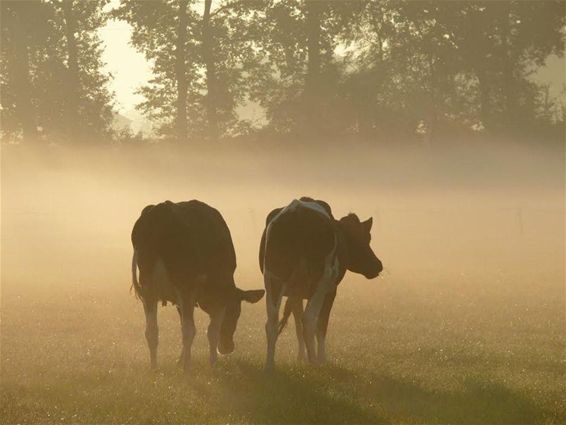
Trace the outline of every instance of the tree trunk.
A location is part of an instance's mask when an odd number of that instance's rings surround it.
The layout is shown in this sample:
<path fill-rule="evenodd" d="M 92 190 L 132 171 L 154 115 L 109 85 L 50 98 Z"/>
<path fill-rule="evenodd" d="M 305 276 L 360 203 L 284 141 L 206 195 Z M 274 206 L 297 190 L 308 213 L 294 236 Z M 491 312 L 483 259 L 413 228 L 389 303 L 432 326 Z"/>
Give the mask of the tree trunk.
<path fill-rule="evenodd" d="M 437 66 L 437 62 L 432 55 L 429 58 L 429 74 L 430 78 L 429 97 L 429 107 L 427 121 L 428 130 L 426 140 L 427 147 L 430 147 L 435 141 L 435 137 L 437 136 L 439 108 L 438 102 L 439 80 Z"/>
<path fill-rule="evenodd" d="M 178 19 L 178 25 L 176 45 L 175 56 L 176 61 L 175 65 L 175 69 L 177 88 L 177 92 L 175 130 L 177 141 L 186 141 L 188 133 L 187 106 L 187 98 L 188 82 L 186 72 L 186 46 L 188 19 L 187 12 L 188 0 L 179 0 Z"/>
<path fill-rule="evenodd" d="M 202 34 L 202 53 L 206 71 L 206 77 L 207 93 L 205 101 L 208 125 L 208 135 L 211 140 L 217 140 L 219 135 L 218 130 L 217 101 L 218 101 L 217 90 L 216 69 L 213 55 L 212 36 L 212 32 L 210 16 L 212 0 L 205 0 L 204 7 Z"/>
<path fill-rule="evenodd" d="M 80 117 L 79 113 L 80 101 L 80 82 L 78 58 L 78 50 L 75 32 L 77 27 L 73 9 L 73 0 L 63 0 L 63 9 L 65 25 L 65 33 L 67 44 L 67 61 L 68 79 L 65 84 L 69 94 L 67 101 L 67 106 L 66 117 L 68 121 L 67 125 L 69 136 L 73 139 L 79 135 L 80 125 L 79 121 Z"/>
<path fill-rule="evenodd" d="M 320 49 L 321 27 L 321 2 L 318 0 L 305 0 L 306 4 L 307 50 L 308 57 L 307 66 L 307 71 L 305 81 L 305 109 L 306 127 L 307 133 L 313 134 L 319 130 L 320 112 L 320 94 L 321 54 Z"/>
<path fill-rule="evenodd" d="M 12 2 L 10 14 L 6 20 L 9 32 L 12 39 L 10 53 L 10 58 L 8 59 L 9 71 L 9 77 L 14 93 L 15 113 L 21 125 L 24 142 L 32 142 L 37 140 L 37 131 L 35 115 L 32 100 L 32 93 L 29 60 L 29 48 L 23 22 L 25 18 L 22 14 L 22 8 L 28 6 L 24 3 Z M 7 13 L 6 8 L 2 12 Z"/>
<path fill-rule="evenodd" d="M 492 113 L 490 95 L 490 89 L 487 80 L 487 76 L 485 71 L 481 70 L 476 70 L 476 75 L 478 79 L 479 86 L 480 108 L 480 119 L 485 130 L 489 131 L 491 128 Z"/>
<path fill-rule="evenodd" d="M 503 67 L 502 72 L 502 83 L 504 102 L 504 122 L 505 130 L 511 130 L 513 126 L 516 107 L 515 78 L 513 69 L 514 67 L 512 53 L 511 26 L 512 13 L 510 0 L 503 2 L 503 9 L 501 19 L 501 31 Z"/>

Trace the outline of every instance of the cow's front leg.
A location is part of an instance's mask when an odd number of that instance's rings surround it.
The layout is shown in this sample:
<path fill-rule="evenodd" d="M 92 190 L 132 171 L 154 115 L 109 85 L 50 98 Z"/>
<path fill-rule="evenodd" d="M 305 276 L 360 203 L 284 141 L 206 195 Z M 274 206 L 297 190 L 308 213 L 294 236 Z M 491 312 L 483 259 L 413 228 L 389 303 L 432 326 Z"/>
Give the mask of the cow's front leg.
<path fill-rule="evenodd" d="M 194 310 L 195 298 L 193 293 L 185 293 L 180 296 L 179 305 L 181 312 L 182 344 L 183 342 L 182 357 L 182 363 L 184 371 L 188 372 L 190 363 L 191 353 L 191 349 L 195 334 L 196 334 L 196 329 L 194 321 Z"/>
<path fill-rule="evenodd" d="M 145 335 L 150 354 L 150 364 L 152 369 L 157 369 L 157 358 L 158 336 L 157 311 L 157 300 L 152 297 L 145 297 L 143 301 L 144 310 L 146 321 Z"/>
<path fill-rule="evenodd" d="M 300 297 L 299 299 L 293 300 L 292 309 L 293 316 L 295 324 L 297 340 L 298 340 L 298 361 L 301 362 L 305 360 L 306 356 L 304 335 L 303 324 L 303 301 Z"/>
<path fill-rule="evenodd" d="M 326 362 L 326 356 L 325 343 L 327 331 L 330 312 L 331 311 L 336 294 L 336 289 L 327 294 L 324 301 L 322 308 L 319 315 L 317 327 L 317 335 L 318 353 L 318 363 L 322 364 Z"/>
<path fill-rule="evenodd" d="M 207 335 L 209 343 L 210 357 L 210 363 L 212 367 L 216 364 L 218 356 L 218 346 L 220 334 L 221 327 L 225 312 L 224 308 L 219 309 L 210 315 L 210 322 L 207 331 Z"/>

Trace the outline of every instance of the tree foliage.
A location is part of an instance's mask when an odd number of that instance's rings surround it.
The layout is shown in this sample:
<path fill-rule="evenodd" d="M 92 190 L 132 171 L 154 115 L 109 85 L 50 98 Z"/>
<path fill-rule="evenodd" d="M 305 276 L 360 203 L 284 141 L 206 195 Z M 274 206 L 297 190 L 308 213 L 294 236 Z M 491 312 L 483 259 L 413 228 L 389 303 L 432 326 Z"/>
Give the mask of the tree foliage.
<path fill-rule="evenodd" d="M 544 64 L 549 55 L 563 56 L 565 17 L 563 1 L 476 0 L 463 2 L 390 0 L 122 0 L 107 14 L 103 9 L 109 0 L 31 0 L 2 2 L 2 51 L 1 72 L 3 134 L 37 140 L 41 133 L 73 140 L 83 133 L 98 139 L 107 136 L 112 114 L 112 97 L 107 87 L 110 76 L 102 72 L 102 46 L 96 32 L 108 18 L 124 20 L 132 26 L 132 44 L 152 65 L 152 78 L 139 90 L 144 100 L 138 107 L 153 123 L 161 136 L 183 142 L 189 140 L 216 140 L 253 132 L 309 140 L 354 137 L 370 140 L 425 135 L 428 141 L 438 136 L 481 129 L 497 135 L 539 134 L 542 128 L 561 128 L 563 116 L 546 87 L 533 82 L 532 74 Z M 260 125 L 243 120 L 238 111 L 249 104 L 259 105 L 266 118 Z"/>

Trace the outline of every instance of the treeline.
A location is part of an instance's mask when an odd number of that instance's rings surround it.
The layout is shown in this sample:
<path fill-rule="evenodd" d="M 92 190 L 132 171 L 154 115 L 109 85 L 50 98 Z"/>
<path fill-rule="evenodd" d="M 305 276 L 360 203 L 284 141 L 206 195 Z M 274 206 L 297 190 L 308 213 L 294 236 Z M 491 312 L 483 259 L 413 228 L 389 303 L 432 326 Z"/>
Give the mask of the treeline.
<path fill-rule="evenodd" d="M 156 0 L 152 1 L 122 0 L 111 10 L 107 0 L 2 1 L 2 56 L 1 69 L 2 135 L 4 139 L 108 141 L 112 136 L 113 96 L 109 89 L 110 76 L 103 72 L 102 47 L 97 31 L 109 19 L 126 20 L 133 28 L 131 44 L 151 62 L 153 74 L 148 84 L 139 89 L 145 99 L 138 107 L 153 124 L 158 137 L 182 142 L 243 137 L 321 139 L 351 137 L 369 140 L 415 137 L 433 138 L 477 131 L 495 135 L 561 137 L 565 114 L 563 106 L 529 76 L 552 54 L 563 56 L 565 13 L 563 1 L 465 1 L 459 2 L 380 0 Z M 266 116 L 254 122 L 242 118 L 239 109 L 257 104 Z"/>

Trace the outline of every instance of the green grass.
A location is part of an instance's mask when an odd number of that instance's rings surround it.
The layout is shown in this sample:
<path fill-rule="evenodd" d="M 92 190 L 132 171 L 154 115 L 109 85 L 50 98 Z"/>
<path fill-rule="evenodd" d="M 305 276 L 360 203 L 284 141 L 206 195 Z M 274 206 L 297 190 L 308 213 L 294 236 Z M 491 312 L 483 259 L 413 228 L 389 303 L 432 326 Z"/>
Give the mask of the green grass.
<path fill-rule="evenodd" d="M 171 146 L 81 150 L 59 147 L 45 151 L 16 146 L 2 149 L 1 237 L 0 424 L 142 424 L 146 423 L 245 424 L 337 423 L 350 424 L 566 424 L 566 340 L 564 276 L 564 156 L 562 151 L 487 144 L 440 146 L 430 149 L 402 148 L 392 140 L 389 147 L 353 145 L 306 149 L 286 145 L 247 148 L 239 144 L 181 149 Z M 369 282 L 349 274 L 341 285 L 331 318 L 328 340 L 329 365 L 316 368 L 295 363 L 296 345 L 292 323 L 278 342 L 276 373 L 268 377 L 263 371 L 265 307 L 263 303 L 243 308 L 233 355 L 221 358 L 215 371 L 209 368 L 205 316 L 198 312 L 193 372 L 186 378 L 176 366 L 181 344 L 177 313 L 171 306 L 160 310 L 159 371 L 150 373 L 141 303 L 129 294 L 130 228 L 144 206 L 158 201 L 200 199 L 220 210 L 230 227 L 238 259 L 236 282 L 244 289 L 261 288 L 257 250 L 268 212 L 304 194 L 329 201 L 337 218 L 354 211 L 363 219 L 373 216 L 372 245 L 387 269 L 382 279 Z"/>
<path fill-rule="evenodd" d="M 213 423 L 232 424 L 248 423 L 441 424 L 566 424 L 564 369 L 563 289 L 557 276 L 543 278 L 478 274 L 474 276 L 386 278 L 371 283 L 349 278 L 342 284 L 331 320 L 328 347 L 330 363 L 320 368 L 295 363 L 294 331 L 291 324 L 278 342 L 277 371 L 269 376 L 262 371 L 265 347 L 263 303 L 245 307 L 236 336 L 236 352 L 221 359 L 214 370 L 208 366 L 205 332 L 206 318 L 199 311 L 191 374 L 187 378 L 175 365 L 180 349 L 180 332 L 175 310 L 170 307 L 160 310 L 160 366 L 157 372 L 149 371 L 141 305 L 128 294 L 125 286 L 90 288 L 68 285 L 41 289 L 4 283 L 2 298 L 1 369 L 2 387 L 0 419 L 1 424 Z"/>

